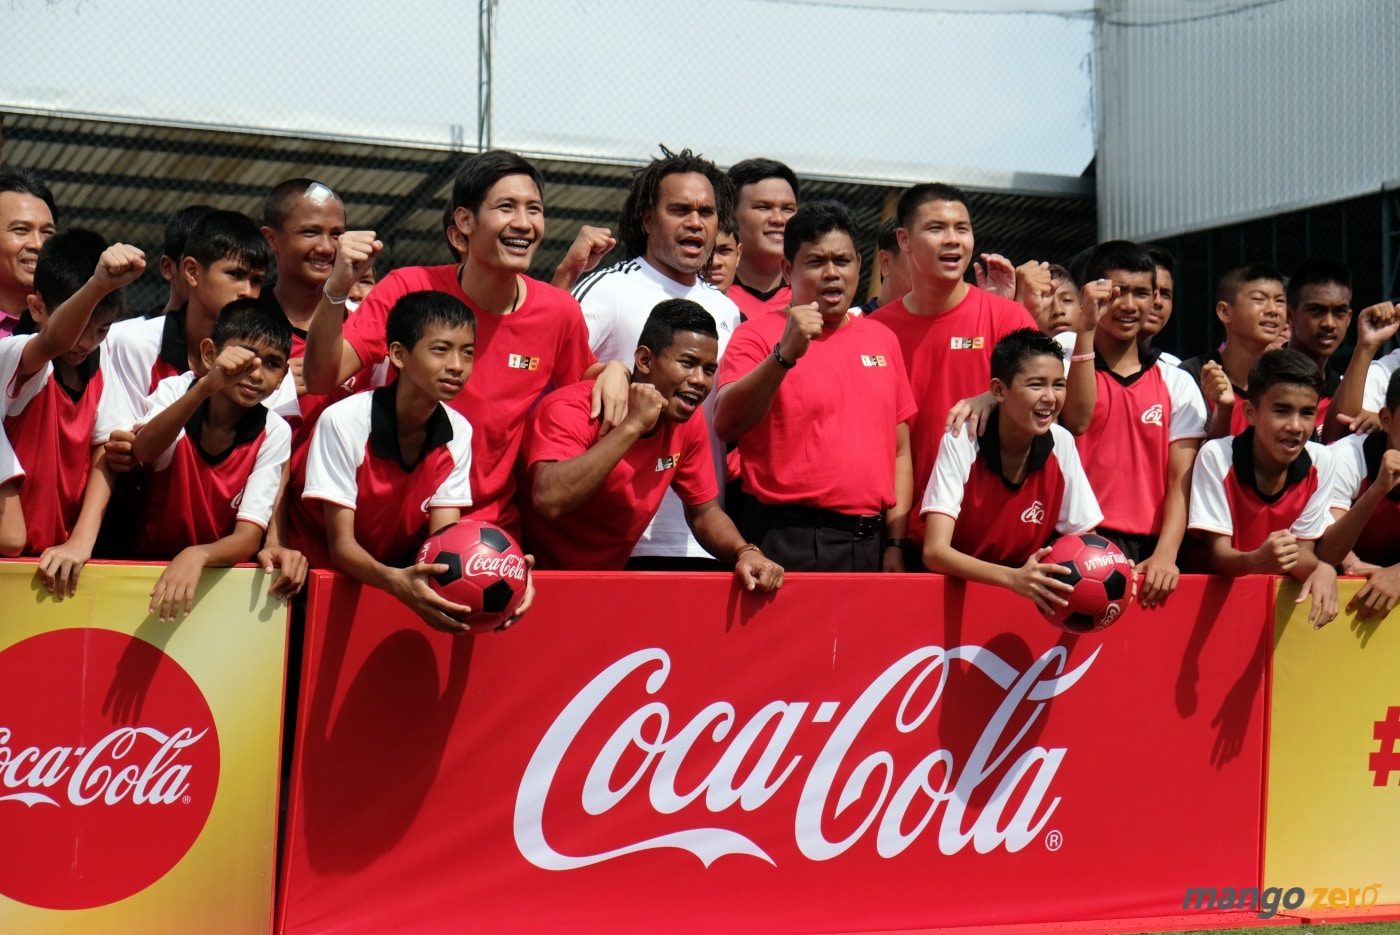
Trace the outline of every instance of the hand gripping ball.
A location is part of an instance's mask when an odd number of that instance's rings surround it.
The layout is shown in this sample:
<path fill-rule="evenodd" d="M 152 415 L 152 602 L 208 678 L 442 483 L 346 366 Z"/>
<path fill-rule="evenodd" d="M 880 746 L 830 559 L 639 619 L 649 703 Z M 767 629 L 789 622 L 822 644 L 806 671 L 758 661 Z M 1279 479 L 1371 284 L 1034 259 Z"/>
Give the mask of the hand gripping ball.
<path fill-rule="evenodd" d="M 1064 536 L 1054 541 L 1044 563 L 1065 566 L 1070 574 L 1052 576 L 1073 586 L 1073 593 L 1054 592 L 1068 600 L 1068 605 L 1045 615 L 1056 625 L 1072 633 L 1086 633 L 1101 630 L 1115 622 L 1132 603 L 1134 594 L 1132 565 L 1123 553 L 1109 540 L 1094 534 Z"/>
<path fill-rule="evenodd" d="M 428 579 L 434 590 L 446 599 L 471 608 L 472 612 L 465 620 L 470 631 L 479 633 L 497 630 L 514 612 L 526 593 L 527 567 L 522 550 L 507 533 L 492 524 L 466 518 L 429 536 L 420 547 L 417 557 L 419 563 L 447 565 L 449 569 Z"/>

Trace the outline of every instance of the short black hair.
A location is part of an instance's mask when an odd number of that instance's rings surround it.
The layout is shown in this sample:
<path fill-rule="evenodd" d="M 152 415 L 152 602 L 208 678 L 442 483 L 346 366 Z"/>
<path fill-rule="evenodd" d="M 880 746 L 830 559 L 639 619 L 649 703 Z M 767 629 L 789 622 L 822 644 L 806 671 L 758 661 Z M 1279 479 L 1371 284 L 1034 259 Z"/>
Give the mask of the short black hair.
<path fill-rule="evenodd" d="M 734 164 L 728 171 L 728 177 L 733 183 L 736 196 L 744 186 L 773 178 L 781 179 L 787 182 L 791 188 L 795 199 L 800 199 L 800 184 L 796 173 L 787 165 L 772 159 L 758 157 L 743 160 Z"/>
<path fill-rule="evenodd" d="M 171 214 L 165 225 L 163 239 L 163 256 L 168 257 L 178 262 L 184 254 L 185 246 L 190 232 L 198 221 L 214 210 L 213 206 L 205 204 L 197 204 L 184 207 Z"/>
<path fill-rule="evenodd" d="M 1282 384 L 1302 386 L 1313 390 L 1320 397 L 1324 388 L 1324 381 L 1316 363 L 1299 351 L 1286 348 L 1265 351 L 1249 370 L 1247 395 L 1250 402 L 1257 406 L 1266 392 L 1274 386 Z"/>
<path fill-rule="evenodd" d="M 1050 263 L 1048 266 L 1048 271 L 1053 282 L 1058 282 L 1063 285 L 1065 284 L 1069 285 L 1071 289 L 1077 292 L 1079 291 L 1079 287 L 1072 274 L 1068 268 L 1056 263 Z"/>
<path fill-rule="evenodd" d="M 59 217 L 54 198 L 51 191 L 45 182 L 31 170 L 15 167 L 0 168 L 0 193 L 13 192 L 38 198 L 48 207 L 53 221 L 57 226 Z"/>
<path fill-rule="evenodd" d="M 106 239 L 94 231 L 78 228 L 62 233 L 56 234 L 48 239 L 40 250 L 34 275 L 33 289 L 51 311 L 74 294 L 92 277 L 101 255 L 109 247 Z"/>
<path fill-rule="evenodd" d="M 892 216 L 881 225 L 876 236 L 876 249 L 889 252 L 893 256 L 899 256 L 900 250 L 897 235 L 900 224 L 897 216 Z"/>
<path fill-rule="evenodd" d="M 265 199 L 263 209 L 263 225 L 279 231 L 295 209 L 298 202 L 314 187 L 324 190 L 324 199 L 333 199 L 340 203 L 340 198 L 328 185 L 309 178 L 295 178 L 281 182 L 275 186 Z"/>
<path fill-rule="evenodd" d="M 469 326 L 475 331 L 477 323 L 475 314 L 463 301 L 449 294 L 435 291 L 420 291 L 406 294 L 397 301 L 390 311 L 386 323 L 386 342 L 391 345 L 397 343 L 410 350 L 415 346 L 429 326 L 440 324 L 452 327 Z"/>
<path fill-rule="evenodd" d="M 1288 278 L 1286 288 L 1286 301 L 1289 308 L 1294 310 L 1298 306 L 1302 289 L 1306 286 L 1335 283 L 1351 291 L 1353 286 L 1352 274 L 1348 266 L 1340 260 L 1328 257 L 1309 257 L 1296 267 Z"/>
<path fill-rule="evenodd" d="M 451 206 L 454 213 L 456 208 L 465 208 L 474 214 L 478 211 L 491 188 L 502 179 L 514 175 L 525 175 L 533 181 L 543 202 L 544 180 L 538 169 L 524 157 L 512 152 L 501 150 L 492 150 L 467 159 L 459 169 L 454 180 Z"/>
<path fill-rule="evenodd" d="M 732 210 L 728 215 L 720 215 L 718 221 L 717 234 L 727 234 L 737 243 L 740 238 L 740 231 L 737 216 Z"/>
<path fill-rule="evenodd" d="M 1086 283 L 1104 278 L 1107 272 L 1115 270 L 1130 273 L 1147 273 L 1152 275 L 1154 285 L 1156 280 L 1156 264 L 1148 250 L 1140 244 L 1124 240 L 1113 240 L 1101 243 L 1095 246 L 1084 261 L 1081 282 Z"/>
<path fill-rule="evenodd" d="M 1217 285 L 1216 302 L 1233 303 L 1247 284 L 1258 281 L 1278 282 L 1282 286 L 1286 281 L 1284 275 L 1273 266 L 1262 263 L 1252 263 L 1229 270 L 1222 276 Z"/>
<path fill-rule="evenodd" d="M 1021 328 L 1004 335 L 994 346 L 990 360 L 990 371 L 992 377 L 1009 386 L 1028 358 L 1039 356 L 1049 356 L 1062 363 L 1064 359 L 1064 351 L 1061 345 L 1051 337 L 1034 328 Z"/>
<path fill-rule="evenodd" d="M 647 246 L 647 236 L 644 225 L 646 219 L 656 207 L 660 183 L 665 177 L 676 174 L 700 174 L 710 182 L 714 195 L 717 217 L 722 225 L 725 218 L 732 219 L 734 214 L 735 190 L 733 183 L 714 163 L 686 149 L 677 154 L 662 146 L 662 156 L 636 172 L 619 217 L 619 238 L 623 243 L 628 259 L 645 255 Z"/>
<path fill-rule="evenodd" d="M 934 201 L 945 201 L 962 204 L 969 209 L 969 218 L 971 214 L 966 194 L 958 188 L 949 184 L 938 182 L 915 184 L 902 193 L 897 203 L 897 215 L 900 227 L 908 228 L 918 211 L 924 204 Z"/>
<path fill-rule="evenodd" d="M 1175 257 L 1173 253 L 1163 248 L 1153 245 L 1147 245 L 1145 249 L 1155 265 L 1156 266 L 1167 271 L 1167 273 L 1174 275 L 1175 271 Z"/>
<path fill-rule="evenodd" d="M 832 231 L 841 231 L 849 235 L 854 245 L 856 238 L 856 222 L 850 210 L 843 203 L 833 200 L 819 200 L 804 204 L 788 219 L 784 231 L 783 253 L 789 263 L 793 262 L 802 244 L 815 242 Z"/>
<path fill-rule="evenodd" d="M 220 260 L 243 261 L 253 270 L 266 270 L 272 263 L 271 250 L 258 225 L 246 215 L 234 211 L 217 209 L 209 212 L 193 225 L 186 240 L 183 256 L 192 257 L 205 269 Z"/>
<path fill-rule="evenodd" d="M 50 314 L 87 284 L 106 248 L 106 238 L 97 232 L 75 227 L 71 231 L 55 234 L 44 242 L 34 269 L 34 291 Z M 111 318 L 114 322 L 126 317 L 126 291 L 119 288 L 105 295 L 92 310 L 92 318 Z M 39 330 L 39 324 L 25 307 L 14 327 L 14 335 L 32 335 Z"/>
<path fill-rule="evenodd" d="M 702 306 L 692 300 L 676 298 L 663 301 L 654 306 L 647 319 L 638 340 L 638 347 L 646 347 L 658 355 L 673 344 L 677 333 L 691 332 L 718 339 L 717 328 L 713 316 Z"/>
<path fill-rule="evenodd" d="M 281 351 L 285 359 L 291 355 L 293 333 L 290 321 L 281 312 L 261 303 L 258 299 L 243 298 L 232 301 L 219 311 L 212 330 L 211 338 L 216 348 L 220 350 L 231 341 L 263 341 Z"/>

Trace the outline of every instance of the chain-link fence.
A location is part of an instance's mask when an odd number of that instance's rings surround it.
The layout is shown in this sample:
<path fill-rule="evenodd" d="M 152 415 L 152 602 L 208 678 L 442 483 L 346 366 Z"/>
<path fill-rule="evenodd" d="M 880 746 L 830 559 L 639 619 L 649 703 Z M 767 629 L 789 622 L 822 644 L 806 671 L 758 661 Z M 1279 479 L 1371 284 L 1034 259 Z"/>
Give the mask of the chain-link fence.
<path fill-rule="evenodd" d="M 207 203 L 259 216 L 262 198 L 279 180 L 315 177 L 341 194 L 351 227 L 377 229 L 388 246 L 382 267 L 449 261 L 440 214 L 460 162 L 485 143 L 527 153 L 545 173 L 548 226 L 534 272 L 547 277 L 582 224 L 614 226 L 634 169 L 666 147 L 694 149 L 724 166 L 756 154 L 787 160 L 804 180 L 804 197 L 835 197 L 851 205 L 862 227 L 869 277 L 875 232 L 899 189 L 911 181 L 942 179 L 971 189 L 979 248 L 1017 258 L 1068 256 L 1094 238 L 1093 181 L 1078 178 L 1093 155 L 1091 5 L 1083 0 L 1025 0 L 970 7 L 922 0 L 700 0 L 684 4 L 620 0 L 535 4 L 514 0 L 424 0 L 395 11 L 311 0 L 290 12 L 273 0 L 247 0 L 238 16 L 257 30 L 216 30 L 206 10 L 174 0 L 146 0 L 138 17 L 116 0 L 10 0 L 0 8 L 0 31 L 13 41 L 0 101 L 0 163 L 36 170 L 56 191 L 64 227 L 82 225 L 158 254 L 164 221 L 186 204 Z M 133 290 L 132 307 L 158 305 L 163 287 L 154 272 Z"/>

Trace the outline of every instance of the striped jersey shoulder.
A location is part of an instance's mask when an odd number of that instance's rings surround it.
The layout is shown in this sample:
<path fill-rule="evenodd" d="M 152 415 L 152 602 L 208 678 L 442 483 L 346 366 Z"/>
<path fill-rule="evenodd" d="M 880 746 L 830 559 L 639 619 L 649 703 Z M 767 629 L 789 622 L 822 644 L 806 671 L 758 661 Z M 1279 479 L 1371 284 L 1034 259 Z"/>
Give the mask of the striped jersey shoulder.
<path fill-rule="evenodd" d="M 620 262 L 606 268 L 589 273 L 576 284 L 573 291 L 574 298 L 581 303 L 590 291 L 610 277 L 618 278 L 640 272 L 641 266 L 637 259 Z"/>

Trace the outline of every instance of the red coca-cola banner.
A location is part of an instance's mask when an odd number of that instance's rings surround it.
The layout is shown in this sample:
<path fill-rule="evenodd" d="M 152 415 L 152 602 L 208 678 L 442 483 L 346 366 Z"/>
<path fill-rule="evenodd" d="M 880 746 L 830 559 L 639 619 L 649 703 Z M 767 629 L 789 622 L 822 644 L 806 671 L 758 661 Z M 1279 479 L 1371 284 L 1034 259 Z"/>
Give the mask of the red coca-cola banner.
<path fill-rule="evenodd" d="M 283 932 L 862 932 L 1180 915 L 1188 887 L 1256 884 L 1260 866 L 1264 693 L 1272 597 L 1270 580 L 1187 578 L 1164 611 L 1132 610 L 1103 634 L 1074 637 L 1054 629 L 1024 600 L 1000 590 L 914 575 L 884 578 L 792 575 L 776 597 L 745 595 L 727 575 L 538 575 L 539 601 L 524 622 L 505 633 L 456 638 L 429 631 L 386 596 L 329 576 L 317 577 L 311 595 L 281 912 Z"/>

